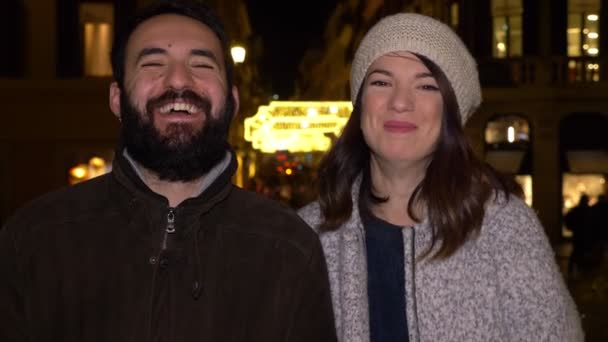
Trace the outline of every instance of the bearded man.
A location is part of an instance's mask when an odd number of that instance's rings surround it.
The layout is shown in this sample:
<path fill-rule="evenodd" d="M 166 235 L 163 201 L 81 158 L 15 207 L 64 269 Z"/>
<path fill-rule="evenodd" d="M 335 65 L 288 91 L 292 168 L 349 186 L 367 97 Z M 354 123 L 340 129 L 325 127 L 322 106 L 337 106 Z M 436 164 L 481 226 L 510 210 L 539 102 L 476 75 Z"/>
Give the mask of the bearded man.
<path fill-rule="evenodd" d="M 230 180 L 236 168 L 236 160 L 226 140 L 231 118 L 238 109 L 238 91 L 232 84 L 232 67 L 228 52 L 228 40 L 221 22 L 211 10 L 197 1 L 164 1 L 141 10 L 123 31 L 117 32 L 112 53 L 114 80 L 110 87 L 110 108 L 122 124 L 112 172 L 84 183 L 48 194 L 19 211 L 0 232 L 0 341 L 335 341 L 335 334 L 326 267 L 321 247 L 316 234 L 293 213 L 280 205 L 234 186 Z"/>

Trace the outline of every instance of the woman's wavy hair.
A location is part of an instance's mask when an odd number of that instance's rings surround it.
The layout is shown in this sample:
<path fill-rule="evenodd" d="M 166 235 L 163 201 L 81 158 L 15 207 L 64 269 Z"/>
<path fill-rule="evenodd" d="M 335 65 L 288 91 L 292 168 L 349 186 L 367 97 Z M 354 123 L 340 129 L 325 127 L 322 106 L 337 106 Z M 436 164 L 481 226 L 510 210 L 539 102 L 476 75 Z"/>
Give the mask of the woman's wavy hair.
<path fill-rule="evenodd" d="M 437 82 L 444 104 L 440 135 L 424 178 L 415 189 L 407 205 L 408 215 L 418 223 L 423 219 L 415 215 L 414 209 L 419 204 L 423 204 L 432 229 L 432 237 L 430 247 L 420 256 L 425 257 L 435 250 L 431 259 L 444 259 L 454 254 L 471 236 L 479 233 L 485 212 L 485 204 L 492 195 L 507 194 L 508 190 L 502 177 L 488 165 L 475 156 L 464 133 L 456 97 L 452 87 L 444 73 L 434 62 L 423 56 L 415 54 L 429 70 Z M 372 193 L 370 174 L 370 150 L 364 139 L 361 129 L 361 97 L 364 91 L 365 79 L 355 101 L 353 112 L 341 135 L 321 163 L 319 173 L 319 200 L 323 218 L 320 230 L 325 231 L 336 230 L 351 217 L 353 204 L 351 197 L 351 188 L 357 178 L 362 175 L 360 194 L 361 205 L 364 209 L 373 203 L 387 202 L 388 197 L 382 198 Z"/>

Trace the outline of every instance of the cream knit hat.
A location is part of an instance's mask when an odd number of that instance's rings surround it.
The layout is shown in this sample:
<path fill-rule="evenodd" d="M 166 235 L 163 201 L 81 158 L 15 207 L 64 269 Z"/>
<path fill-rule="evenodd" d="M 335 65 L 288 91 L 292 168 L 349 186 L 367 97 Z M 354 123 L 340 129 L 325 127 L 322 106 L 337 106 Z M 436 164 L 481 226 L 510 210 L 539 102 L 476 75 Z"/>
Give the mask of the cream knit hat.
<path fill-rule="evenodd" d="M 351 72 L 351 99 L 354 105 L 359 90 L 369 67 L 378 57 L 391 52 L 400 51 L 406 51 L 422 55 L 434 62 L 445 74 L 455 92 L 463 125 L 481 103 L 481 92 L 476 62 L 455 32 L 448 26 L 432 18 L 423 15 L 410 13 L 399 13 L 384 18 L 371 28 L 360 44 L 353 60 Z"/>

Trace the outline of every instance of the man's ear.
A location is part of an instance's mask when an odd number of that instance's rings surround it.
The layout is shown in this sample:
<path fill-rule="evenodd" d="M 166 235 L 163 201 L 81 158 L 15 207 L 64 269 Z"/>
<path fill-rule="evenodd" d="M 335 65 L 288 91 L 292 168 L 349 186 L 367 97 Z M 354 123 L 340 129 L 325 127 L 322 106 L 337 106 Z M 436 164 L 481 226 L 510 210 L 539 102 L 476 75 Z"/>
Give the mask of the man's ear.
<path fill-rule="evenodd" d="M 115 81 L 111 83 L 109 91 L 109 105 L 112 112 L 113 112 L 116 117 L 120 119 L 120 108 L 121 108 L 120 104 L 121 92 L 120 88 L 117 83 Z"/>
<path fill-rule="evenodd" d="M 240 104 L 239 99 L 239 94 L 238 89 L 237 87 L 233 85 L 232 88 L 232 95 L 234 99 L 234 110 L 232 114 L 233 119 L 237 114 L 239 111 Z"/>

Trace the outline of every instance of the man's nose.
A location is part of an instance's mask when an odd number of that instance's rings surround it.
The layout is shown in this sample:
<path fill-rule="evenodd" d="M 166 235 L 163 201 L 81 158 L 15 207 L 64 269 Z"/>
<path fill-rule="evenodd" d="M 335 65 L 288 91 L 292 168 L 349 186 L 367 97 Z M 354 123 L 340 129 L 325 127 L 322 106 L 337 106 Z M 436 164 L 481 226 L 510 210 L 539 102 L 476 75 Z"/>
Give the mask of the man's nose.
<path fill-rule="evenodd" d="M 186 89 L 191 87 L 193 82 L 192 75 L 188 67 L 188 66 L 178 63 L 177 63 L 170 66 L 167 71 L 167 75 L 165 79 L 166 86 L 175 89 Z"/>

